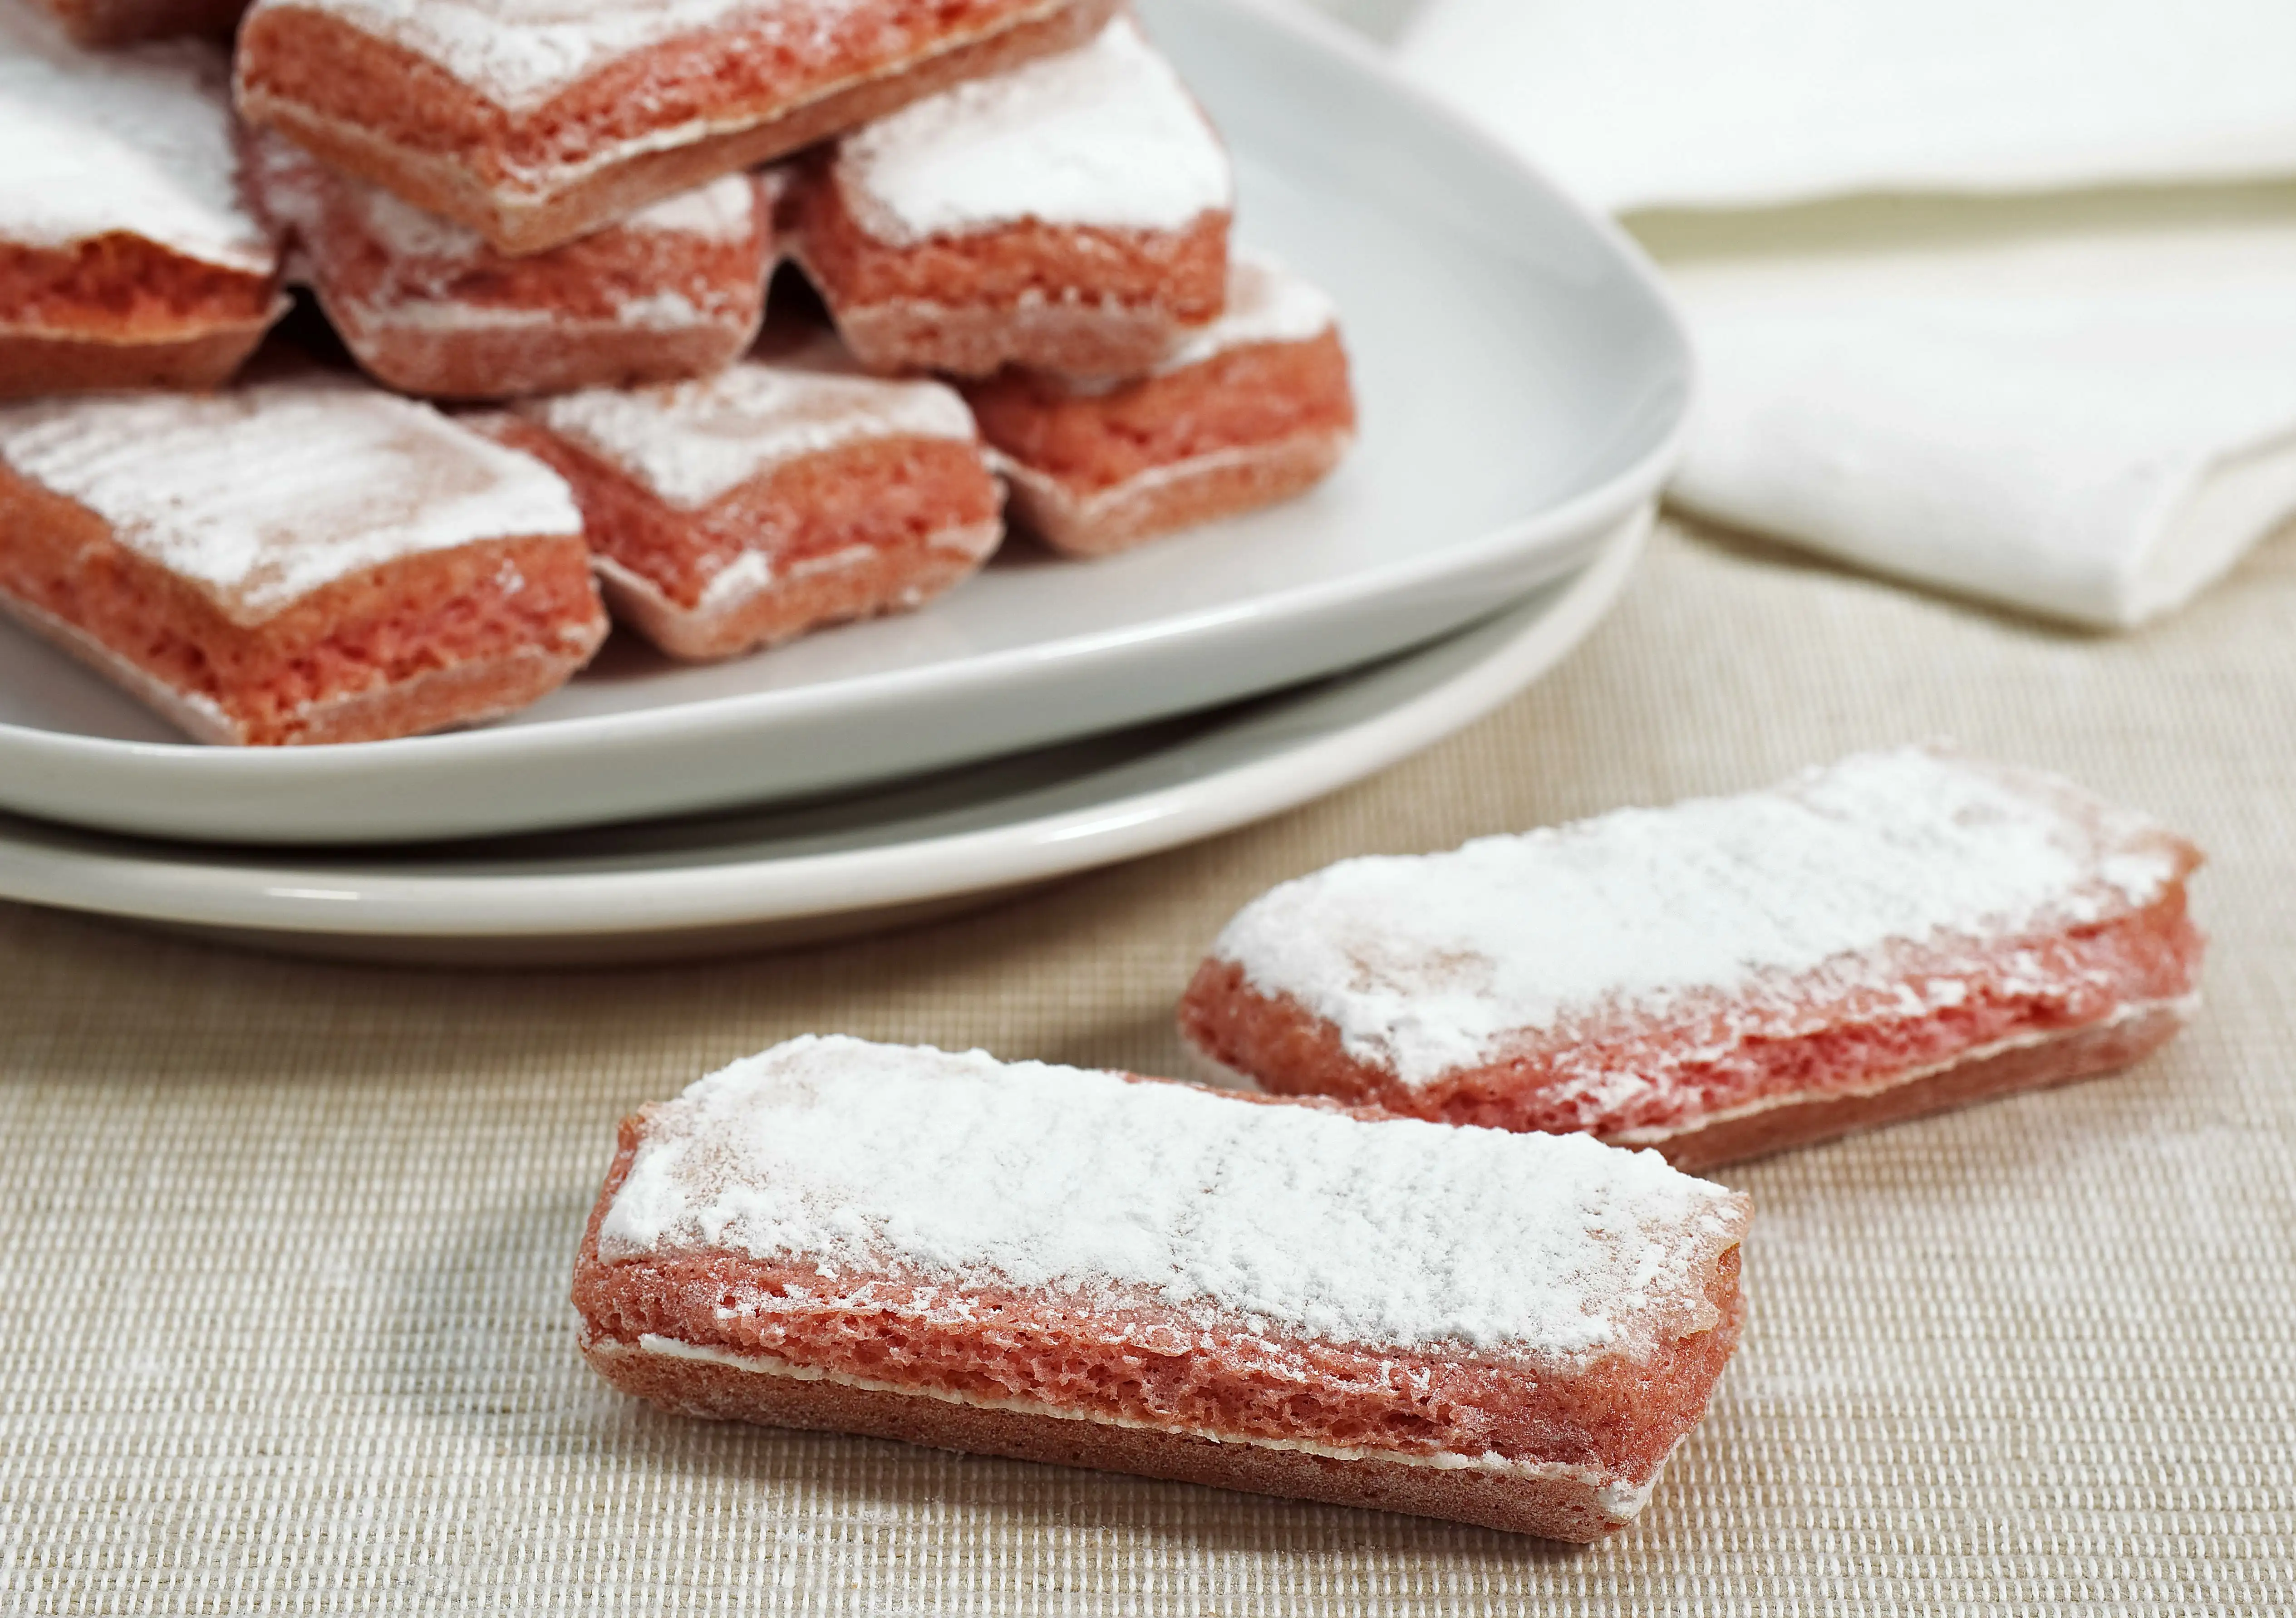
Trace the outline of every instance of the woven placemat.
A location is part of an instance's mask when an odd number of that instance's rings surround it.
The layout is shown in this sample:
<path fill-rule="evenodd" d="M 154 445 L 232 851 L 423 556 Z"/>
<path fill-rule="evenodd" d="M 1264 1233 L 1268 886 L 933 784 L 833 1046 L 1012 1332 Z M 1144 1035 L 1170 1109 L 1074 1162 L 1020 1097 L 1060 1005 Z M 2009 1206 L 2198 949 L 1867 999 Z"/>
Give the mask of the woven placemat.
<path fill-rule="evenodd" d="M 2191 610 L 2140 635 L 2092 639 L 1920 597 L 1669 522 L 1619 612 L 1559 673 L 1486 723 L 1373 781 L 1273 823 L 955 922 L 873 941 L 693 967 L 561 975 L 427 974 L 304 964 L 191 945 L 99 922 L 0 906 L 0 1612 L 17 1613 L 955 1614 L 2296 1612 L 2296 538 L 2283 536 Z M 2164 817 L 2211 850 L 2196 904 L 2216 939 L 2202 1020 L 2164 1055 L 2128 1074 L 1730 1172 L 1756 1199 L 1747 1343 L 1637 1527 L 1584 1552 L 1450 1525 L 825 1436 L 718 1426 L 661 1416 L 607 1391 L 576 1356 L 565 1281 L 619 1114 L 784 1034 L 829 1030 L 1156 1071 L 1177 1063 L 1168 1007 L 1219 921 L 1267 884 L 1353 852 L 1421 850 L 1630 803 L 1752 785 L 1858 747 L 1935 735 L 2064 772 Z"/>

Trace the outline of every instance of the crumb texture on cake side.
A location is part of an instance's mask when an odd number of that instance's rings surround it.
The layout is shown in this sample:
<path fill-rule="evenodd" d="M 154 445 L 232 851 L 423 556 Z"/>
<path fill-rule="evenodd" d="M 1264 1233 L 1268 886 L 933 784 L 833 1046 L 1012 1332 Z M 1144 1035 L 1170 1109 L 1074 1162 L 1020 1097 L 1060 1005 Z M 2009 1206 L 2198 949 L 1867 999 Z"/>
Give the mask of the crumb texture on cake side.
<path fill-rule="evenodd" d="M 1736 1248 L 1746 1218 L 1742 1197 L 1588 1140 L 1462 1132 L 1292 1103 L 1259 1103 L 1156 1081 L 842 1040 L 803 1039 L 736 1065 L 629 1123 L 578 1268 L 577 1298 L 603 1372 L 629 1386 L 631 1357 L 732 1359 L 752 1382 L 816 1382 L 1203 1442 L 1291 1450 L 1342 1467 L 1367 1459 L 1555 1482 L 1620 1503 L 1644 1487 L 1703 1407 L 1738 1332 Z"/>

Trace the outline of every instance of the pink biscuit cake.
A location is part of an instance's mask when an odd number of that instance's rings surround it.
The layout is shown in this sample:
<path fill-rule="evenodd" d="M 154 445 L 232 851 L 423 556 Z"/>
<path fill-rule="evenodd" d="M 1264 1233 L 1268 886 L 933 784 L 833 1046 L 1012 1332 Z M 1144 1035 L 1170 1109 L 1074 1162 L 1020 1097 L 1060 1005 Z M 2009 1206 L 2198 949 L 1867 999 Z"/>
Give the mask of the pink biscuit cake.
<path fill-rule="evenodd" d="M 76 44 L 89 48 L 114 47 L 136 41 L 178 36 L 228 37 L 243 12 L 249 0 L 36 0 L 38 4 L 53 16 Z"/>
<path fill-rule="evenodd" d="M 1091 1071 L 837 1038 L 800 1038 L 736 1064 L 627 1120 L 574 1269 L 584 1353 L 614 1385 L 682 1413 L 807 1427 L 1451 1519 L 1588 1542 L 1635 1519 L 1671 1451 L 1702 1416 L 1742 1328 L 1739 1248 L 1750 1215 L 1744 1197 L 1590 1140 L 1470 1131 Z"/>
<path fill-rule="evenodd" d="M 570 494 L 549 470 L 417 404 L 342 379 L 308 376 L 256 383 L 220 395 L 126 395 L 0 407 L 0 609 L 96 667 L 202 741 L 269 744 L 371 740 L 470 723 L 529 705 L 585 664 L 607 633 Z"/>
<path fill-rule="evenodd" d="M 607 599 L 616 616 L 670 655 L 693 661 L 726 658 L 833 622 L 913 609 L 973 574 L 1002 540 L 1000 499 L 962 399 L 941 384 L 850 375 L 825 335 L 794 352 L 747 360 L 704 380 L 524 400 L 490 429 L 557 469 L 575 489 Z"/>
<path fill-rule="evenodd" d="M 238 37 L 238 99 L 250 120 L 280 129 L 336 167 L 384 186 L 416 207 L 467 225 L 508 253 L 531 253 L 575 239 L 652 203 L 854 127 L 942 88 L 1090 38 L 1116 0 L 255 0 Z"/>
<path fill-rule="evenodd" d="M 1124 375 L 1149 369 L 1221 311 L 1234 185 L 1225 147 L 1174 71 L 1125 15 L 1081 49 L 957 87 L 857 131 L 806 166 L 791 202 L 794 253 L 823 294 L 849 348 L 873 370 L 933 369 L 978 377 L 1009 364 L 1080 375 Z"/>
<path fill-rule="evenodd" d="M 131 387 L 215 387 L 233 373 L 283 311 L 275 245 L 242 196 L 222 53 L 207 45 L 181 40 L 102 54 L 76 49 L 35 14 L 0 5 L 0 397 Z"/>
<path fill-rule="evenodd" d="M 2185 879 L 2202 856 L 2184 839 L 2056 778 L 1921 748 L 1856 756 L 1763 792 L 1615 813 L 1556 829 L 1479 839 L 1447 854 L 1353 859 L 1275 888 L 1239 912 L 1221 935 L 1181 1003 L 1183 1036 L 1207 1066 L 1279 1092 L 1326 1094 L 1407 1115 L 1520 1131 L 1587 1132 L 1611 1143 L 1655 1148 L 1683 1166 L 1710 1165 L 2125 1066 L 2167 1041 L 2193 1012 L 2203 939 L 2186 915 Z"/>
<path fill-rule="evenodd" d="M 1333 306 L 1319 290 L 1264 257 L 1240 251 L 1231 267 L 1226 312 L 1145 377 L 1099 384 L 1013 369 L 964 389 L 1010 492 L 1015 519 L 1060 550 L 1082 556 L 1110 553 L 1187 525 L 1267 505 L 1296 495 L 1327 476 L 1353 444 L 1357 413 Z"/>
<path fill-rule="evenodd" d="M 473 232 L 415 208 L 377 186 L 331 171 L 283 137 L 264 135 L 252 143 L 255 187 L 266 214 L 291 239 L 293 277 L 309 282 L 334 328 L 365 370 L 399 391 L 452 398 L 493 398 L 700 376 L 731 364 L 758 333 L 774 251 L 769 205 L 758 181 L 733 174 L 649 207 L 577 241 L 534 256 L 506 257 Z"/>

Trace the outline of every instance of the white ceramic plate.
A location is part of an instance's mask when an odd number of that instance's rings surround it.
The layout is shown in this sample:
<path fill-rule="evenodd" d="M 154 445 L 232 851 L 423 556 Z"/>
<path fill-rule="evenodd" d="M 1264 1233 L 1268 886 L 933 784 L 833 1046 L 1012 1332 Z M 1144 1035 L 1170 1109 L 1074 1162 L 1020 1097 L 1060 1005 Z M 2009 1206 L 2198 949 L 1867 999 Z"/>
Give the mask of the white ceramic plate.
<path fill-rule="evenodd" d="M 1385 766 L 1464 725 L 1523 688 L 1583 638 L 1620 592 L 1649 525 L 1646 509 L 1616 529 L 1588 568 L 1479 625 L 1365 669 L 1243 705 L 972 766 L 918 782 L 816 805 L 436 848 L 330 855 L 153 844 L 0 816 L 0 897 L 155 922 L 235 942 L 296 952 L 430 963 L 562 964 L 693 955 L 842 935 L 956 910 L 1013 889 L 1217 834 L 1298 805 Z"/>
<path fill-rule="evenodd" d="M 246 750 L 192 748 L 102 682 L 11 628 L 0 628 L 0 809 L 141 835 L 252 843 L 377 843 L 528 831 L 762 802 L 869 783 L 1201 708 L 1368 662 L 1443 633 L 1584 561 L 1602 535 L 1653 494 L 1674 454 L 1690 379 L 1685 339 L 1645 265 L 1619 234 L 1399 79 L 1367 45 L 1316 20 L 1231 0 L 1143 0 L 1145 19 L 1227 133 L 1240 173 L 1242 232 L 1327 283 L 1342 306 L 1363 406 L 1363 442 L 1332 483 L 1302 501 L 1095 564 L 1060 563 L 1018 543 L 981 577 L 920 615 L 841 629 L 716 668 L 676 668 L 618 639 L 593 670 L 513 722 L 461 734 L 329 748 Z"/>

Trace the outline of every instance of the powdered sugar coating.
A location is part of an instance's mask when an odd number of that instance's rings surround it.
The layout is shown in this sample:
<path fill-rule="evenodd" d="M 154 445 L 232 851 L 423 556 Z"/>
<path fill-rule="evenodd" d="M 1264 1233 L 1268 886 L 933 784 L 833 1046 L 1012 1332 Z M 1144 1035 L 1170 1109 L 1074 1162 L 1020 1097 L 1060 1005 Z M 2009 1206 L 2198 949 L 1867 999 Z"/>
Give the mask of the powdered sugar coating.
<path fill-rule="evenodd" d="M 1335 1027 L 1349 1054 L 1415 1085 L 1498 1059 L 1511 1038 L 1548 1032 L 1604 1011 L 1655 1011 L 1701 990 L 1733 995 L 1822 968 L 1845 981 L 1882 971 L 1859 960 L 1894 944 L 1998 936 L 2100 919 L 2148 903 L 2181 875 L 2174 842 L 2142 817 L 2105 805 L 2054 779 L 2018 773 L 1918 748 L 1856 756 L 1764 792 L 1620 812 L 1561 828 L 1479 839 L 1446 854 L 1349 860 L 1272 890 L 1234 917 L 1213 947 L 1263 995 L 1287 995 Z"/>
<path fill-rule="evenodd" d="M 327 584 L 398 558 L 497 538 L 580 534 L 580 518 L 567 486 L 542 464 L 480 437 L 426 406 L 347 381 L 317 378 L 259 384 L 214 396 L 125 395 L 32 403 L 0 410 L 0 460 L 21 477 L 88 508 L 110 525 L 119 544 L 201 587 L 234 622 L 258 624 Z"/>
<path fill-rule="evenodd" d="M 972 442 L 976 435 L 972 417 L 958 394 L 938 382 L 888 380 L 841 372 L 829 361 L 802 353 L 773 361 L 746 360 L 710 378 L 630 388 L 602 388 L 519 402 L 517 413 L 625 474 L 675 508 L 696 510 L 791 459 L 872 439 L 904 437 Z"/>
<path fill-rule="evenodd" d="M 619 220 L 616 227 L 643 233 L 671 234 L 718 242 L 744 241 L 758 226 L 766 210 L 766 191 L 748 174 L 732 174 L 655 202 Z"/>
<path fill-rule="evenodd" d="M 113 233 L 136 236 L 204 263 L 266 277 L 277 266 L 274 243 L 241 197 L 224 59 L 212 46 L 176 41 L 103 53 L 78 50 L 25 10 L 0 6 L 0 241 L 57 249 Z"/>
<path fill-rule="evenodd" d="M 933 236 L 981 232 L 1027 220 L 1065 225 L 1172 232 L 1233 204 L 1233 179 L 1226 149 L 1168 63 L 1152 49 L 1129 16 L 1118 16 L 1087 45 L 932 95 L 849 135 L 838 147 L 833 174 L 849 213 L 874 238 L 903 246 Z"/>
<path fill-rule="evenodd" d="M 321 12 L 391 42 L 433 62 L 485 99 L 511 110 L 536 105 L 620 57 L 750 12 L 754 20 L 798 39 L 822 35 L 852 4 L 849 0 L 258 0 L 253 12 L 293 8 Z"/>
<path fill-rule="evenodd" d="M 1369 1123 L 1323 1108 L 1258 1105 L 1184 1085 L 1131 1083 L 1115 1074 L 811 1036 L 732 1065 L 649 1114 L 646 1136 L 599 1230 L 605 1261 L 705 1251 L 811 1263 L 825 1274 L 898 1271 L 972 1287 L 1042 1289 L 1085 1302 L 1145 1294 L 1196 1319 L 1337 1343 L 1405 1347 L 1452 1343 L 1546 1361 L 1642 1349 L 1713 1322 L 1702 1278 L 1743 1226 L 1742 1198 L 1669 1168 L 1656 1155 L 1623 1152 L 1582 1137 L 1523 1136 L 1398 1120 Z"/>

